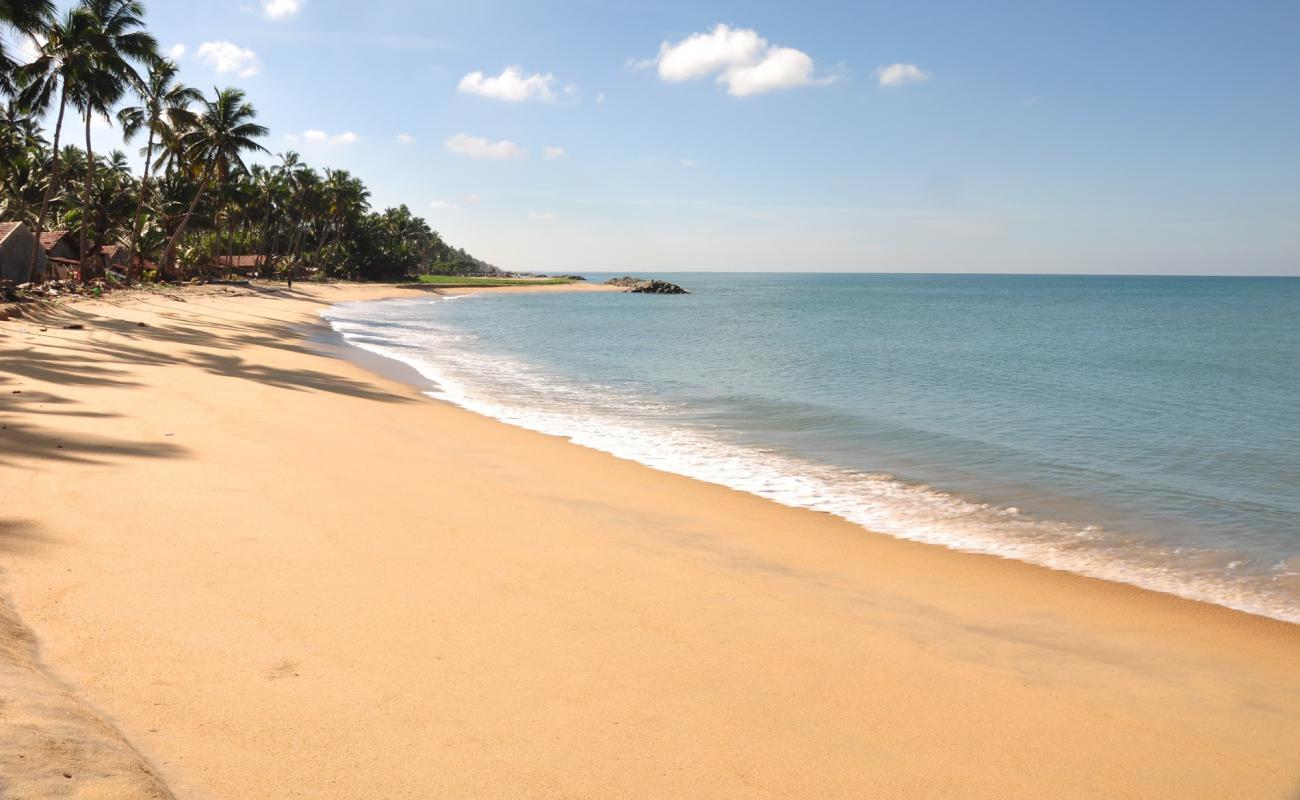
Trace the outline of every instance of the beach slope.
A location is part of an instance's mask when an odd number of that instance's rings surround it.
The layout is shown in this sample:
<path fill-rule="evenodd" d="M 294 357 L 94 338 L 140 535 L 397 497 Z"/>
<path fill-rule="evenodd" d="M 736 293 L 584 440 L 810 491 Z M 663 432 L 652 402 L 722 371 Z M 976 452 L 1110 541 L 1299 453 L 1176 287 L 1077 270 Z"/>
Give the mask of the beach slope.
<path fill-rule="evenodd" d="M 0 794 L 11 797 L 359 798 L 740 798 L 1295 798 L 1300 782 L 1300 627 L 1111 583 L 879 536 L 837 519 L 653 470 L 427 399 L 415 388 L 340 358 L 316 319 L 329 302 L 419 293 L 389 286 L 305 286 L 131 295 L 37 312 L 0 323 L 0 585 L 14 614 L 0 625 Z"/>

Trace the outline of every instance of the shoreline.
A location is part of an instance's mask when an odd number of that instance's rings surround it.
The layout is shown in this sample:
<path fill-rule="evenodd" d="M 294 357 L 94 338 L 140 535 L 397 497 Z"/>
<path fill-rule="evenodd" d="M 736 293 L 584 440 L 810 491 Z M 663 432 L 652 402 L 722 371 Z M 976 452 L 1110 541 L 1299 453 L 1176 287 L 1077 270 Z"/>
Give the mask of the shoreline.
<path fill-rule="evenodd" d="M 334 353 L 379 375 L 421 388 L 428 396 L 512 426 L 549 435 L 653 469 L 720 486 L 777 502 L 783 505 L 837 516 L 873 535 L 883 535 L 966 553 L 992 556 L 1056 571 L 1131 586 L 1300 626 L 1300 607 L 1264 589 L 1194 580 L 1175 571 L 1153 571 L 1153 563 L 1142 564 L 1093 552 L 1081 553 L 1071 550 L 1069 540 L 1038 544 L 995 535 L 952 537 L 927 531 L 900 530 L 874 526 L 839 503 L 826 500 L 825 492 L 783 493 L 762 490 L 773 482 L 770 472 L 750 479 L 751 486 L 729 474 L 720 475 L 697 463 L 680 467 L 680 453 L 646 450 L 598 435 L 579 435 L 552 420 L 549 424 L 524 414 L 516 407 L 442 388 L 442 368 L 419 355 L 407 355 L 404 347 L 395 341 L 375 342 L 383 333 L 364 332 L 363 342 L 351 343 L 347 334 L 335 328 L 326 308 L 321 315 L 345 349 Z M 783 475 L 806 474 L 807 468 L 839 474 L 825 479 L 830 482 L 854 472 L 834 464 L 791 458 Z M 988 498 L 963 495 L 915 481 L 899 479 L 899 486 L 933 491 L 975 508 L 989 504 Z M 852 498 L 859 503 L 871 503 L 869 498 Z M 455 294 L 481 294 L 473 289 Z M 1050 519 L 1038 517 L 1040 523 L 1051 523 Z M 765 464 L 750 465 L 762 470 Z M 586 430 L 599 426 L 584 424 Z"/>
<path fill-rule="evenodd" d="M 1215 796 L 1242 786 L 1286 796 L 1300 778 L 1283 760 L 1300 742 L 1285 723 L 1300 711 L 1300 692 L 1285 683 L 1300 665 L 1300 632 L 1295 625 L 1100 579 L 873 534 L 847 521 L 654 469 L 423 398 L 417 388 L 278 336 L 328 303 L 400 289 L 343 286 L 256 297 L 216 296 L 162 309 L 98 302 L 93 313 L 124 320 L 56 334 L 17 366 L 58 411 L 88 405 L 140 440 L 134 448 L 105 438 L 95 417 L 43 417 L 17 412 L 28 449 L 0 480 L 35 464 L 34 490 L 6 512 L 34 519 L 33 545 L 18 549 L 2 586 L 41 639 L 47 662 L 147 754 L 175 790 L 236 798 L 270 774 L 295 778 L 324 798 L 364 792 L 416 797 L 421 787 L 486 796 L 518 796 L 525 785 L 599 796 L 738 796 L 767 792 L 854 796 L 870 785 L 883 797 L 994 796 L 1016 783 L 1031 796 Z M 319 475 L 320 486 L 280 485 L 322 461 L 284 448 L 328 450 L 330 474 L 355 463 L 358 475 Z M 113 519 L 111 510 L 158 524 L 183 517 L 196 530 L 184 542 Z M 439 746 L 427 752 L 397 733 L 428 729 Z M 149 420 L 128 397 L 147 389 L 159 404 Z M 244 731 L 251 743 L 210 742 L 213 730 Z M 390 486 L 378 449 L 407 467 Z M 302 754 L 276 748 L 290 732 L 308 740 Z M 87 490 L 111 473 L 121 497 Z M 7 348 L 27 320 L 2 323 Z M 266 665 L 258 657 L 282 650 L 290 655 Z M 435 469 L 442 480 L 404 484 Z M 357 768 L 343 776 L 330 754 Z M 192 662 L 203 653 L 226 671 Z M 159 667 L 132 664 L 151 652 Z"/>

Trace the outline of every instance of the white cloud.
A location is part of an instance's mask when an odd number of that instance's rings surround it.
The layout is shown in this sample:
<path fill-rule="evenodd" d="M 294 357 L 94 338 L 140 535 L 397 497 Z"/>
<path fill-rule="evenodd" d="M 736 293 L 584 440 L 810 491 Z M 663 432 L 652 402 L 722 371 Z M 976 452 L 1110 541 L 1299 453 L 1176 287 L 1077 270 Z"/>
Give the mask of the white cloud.
<path fill-rule="evenodd" d="M 302 0 L 261 0 L 261 5 L 264 13 L 268 18 L 279 20 L 291 18 L 297 14 L 301 9 L 303 4 Z"/>
<path fill-rule="evenodd" d="M 684 82 L 714 75 L 717 82 L 726 86 L 728 93 L 734 96 L 749 96 L 776 90 L 804 86 L 827 85 L 835 80 L 834 76 L 820 78 L 814 77 L 814 63 L 810 56 L 794 48 L 774 46 L 752 29 L 733 28 L 719 23 L 709 33 L 696 33 L 676 43 L 662 42 L 656 58 L 629 63 L 635 69 L 655 67 L 659 78 L 667 82 Z"/>
<path fill-rule="evenodd" d="M 930 80 L 930 73 L 913 64 L 907 63 L 895 63 L 888 65 L 882 65 L 872 73 L 877 76 L 880 87 L 895 87 Z"/>
<path fill-rule="evenodd" d="M 675 44 L 661 43 L 659 54 L 651 63 L 656 64 L 660 79 L 671 82 L 681 82 L 700 78 L 736 65 L 756 62 L 768 45 L 753 29 L 733 29 L 724 24 L 718 24 L 711 33 L 696 33 Z"/>
<path fill-rule="evenodd" d="M 416 140 L 415 137 L 410 134 L 405 132 L 401 132 L 396 137 L 396 142 L 404 146 L 415 144 Z"/>
<path fill-rule="evenodd" d="M 563 159 L 567 157 L 567 153 L 564 148 L 555 146 L 545 146 L 543 149 L 544 158 L 550 160 Z"/>
<path fill-rule="evenodd" d="M 736 65 L 723 74 L 723 80 L 728 84 L 729 92 L 735 96 L 748 96 L 776 89 L 813 85 L 817 81 L 813 78 L 814 66 L 812 59 L 801 51 L 791 48 L 772 48 L 758 63 L 750 65 Z"/>
<path fill-rule="evenodd" d="M 234 73 L 241 77 L 250 77 L 257 74 L 262 67 L 254 51 L 239 46 L 227 41 L 202 42 L 196 53 L 198 60 L 214 69 L 219 74 Z"/>
<path fill-rule="evenodd" d="M 480 194 L 472 193 L 465 198 L 465 202 L 470 205 L 474 205 L 479 203 L 481 200 Z"/>
<path fill-rule="evenodd" d="M 530 219 L 541 221 L 550 221 L 554 220 L 559 216 L 556 213 L 548 211 L 530 211 L 528 215 Z"/>
<path fill-rule="evenodd" d="M 350 131 L 345 131 L 338 134 L 331 134 L 318 129 L 308 129 L 300 134 L 296 133 L 285 134 L 284 139 L 291 143 L 303 142 L 336 145 L 344 145 L 356 143 L 361 139 L 358 135 Z"/>
<path fill-rule="evenodd" d="M 183 57 L 187 51 L 187 47 L 182 43 L 176 43 L 167 50 L 167 57 L 174 62 L 178 62 Z"/>
<path fill-rule="evenodd" d="M 482 137 L 475 137 L 463 132 L 447 138 L 444 143 L 447 150 L 476 159 L 504 160 L 521 158 L 525 156 L 527 151 L 507 139 L 494 142 Z"/>
<path fill-rule="evenodd" d="M 436 210 L 453 210 L 459 208 L 459 206 L 456 202 L 441 200 L 435 200 L 430 203 L 430 207 Z"/>
<path fill-rule="evenodd" d="M 549 102 L 556 99 L 550 85 L 555 79 L 552 74 L 539 74 L 525 75 L 519 66 L 509 66 L 498 76 L 486 76 L 481 70 L 467 74 L 459 83 L 458 90 L 463 93 L 474 94 L 482 97 L 510 102 L 521 102 L 534 99 Z"/>

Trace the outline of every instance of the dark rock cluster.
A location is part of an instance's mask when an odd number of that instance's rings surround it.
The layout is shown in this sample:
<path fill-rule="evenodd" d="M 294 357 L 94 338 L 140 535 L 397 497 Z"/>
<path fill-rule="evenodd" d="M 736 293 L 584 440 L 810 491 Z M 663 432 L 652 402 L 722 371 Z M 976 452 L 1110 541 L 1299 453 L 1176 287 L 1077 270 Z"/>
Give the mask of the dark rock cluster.
<path fill-rule="evenodd" d="M 688 294 L 689 292 L 680 286 L 669 282 L 655 279 L 643 279 L 630 276 L 619 277 L 605 281 L 605 285 L 623 287 L 627 292 L 634 293 L 667 294 Z"/>

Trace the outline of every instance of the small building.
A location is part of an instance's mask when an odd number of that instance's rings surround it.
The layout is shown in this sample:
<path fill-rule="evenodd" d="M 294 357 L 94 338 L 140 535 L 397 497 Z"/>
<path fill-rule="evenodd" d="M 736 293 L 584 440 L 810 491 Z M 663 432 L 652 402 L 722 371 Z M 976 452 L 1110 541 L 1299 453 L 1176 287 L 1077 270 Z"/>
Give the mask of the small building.
<path fill-rule="evenodd" d="M 264 257 L 260 255 L 239 255 L 237 256 L 218 256 L 215 261 L 216 266 L 222 269 L 247 274 L 257 272 Z"/>
<path fill-rule="evenodd" d="M 36 250 L 36 274 L 44 274 L 46 263 L 45 254 L 30 229 L 23 222 L 0 222 L 0 279 L 9 280 L 21 284 L 31 280 L 32 272 L 32 253 Z"/>
<path fill-rule="evenodd" d="M 54 230 L 52 231 L 42 231 L 40 238 L 42 247 L 48 257 L 77 261 L 79 257 L 79 236 L 68 230 Z"/>
<path fill-rule="evenodd" d="M 97 254 L 100 258 L 102 267 L 124 272 L 129 268 L 131 260 L 126 247 L 119 245 L 104 245 L 99 248 Z"/>

